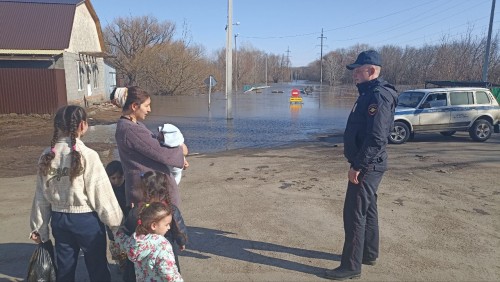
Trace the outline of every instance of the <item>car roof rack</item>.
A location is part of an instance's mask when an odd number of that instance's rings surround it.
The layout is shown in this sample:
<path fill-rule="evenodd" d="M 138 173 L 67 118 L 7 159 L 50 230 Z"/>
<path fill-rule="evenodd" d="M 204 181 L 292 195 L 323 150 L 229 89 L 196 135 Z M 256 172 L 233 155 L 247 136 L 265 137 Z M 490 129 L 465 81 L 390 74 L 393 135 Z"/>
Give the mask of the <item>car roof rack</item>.
<path fill-rule="evenodd" d="M 481 87 L 485 88 L 500 87 L 500 84 L 495 84 L 490 82 L 474 81 L 453 81 L 445 80 L 443 81 L 425 81 L 425 88 L 428 88 L 428 84 L 431 84 L 440 87 Z"/>

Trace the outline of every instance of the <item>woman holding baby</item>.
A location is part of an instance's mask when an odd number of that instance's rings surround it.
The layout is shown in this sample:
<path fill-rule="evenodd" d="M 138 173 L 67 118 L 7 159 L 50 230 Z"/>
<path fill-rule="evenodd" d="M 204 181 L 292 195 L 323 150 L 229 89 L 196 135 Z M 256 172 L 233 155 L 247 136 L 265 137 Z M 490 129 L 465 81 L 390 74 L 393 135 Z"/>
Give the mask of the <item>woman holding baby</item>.
<path fill-rule="evenodd" d="M 127 206 L 140 203 L 143 197 L 140 187 L 141 179 L 141 174 L 148 171 L 159 171 L 167 174 L 171 189 L 170 194 L 173 204 L 180 207 L 180 195 L 178 187 L 174 179 L 170 173 L 169 166 L 179 168 L 185 168 L 185 156 L 189 152 L 187 147 L 184 143 L 177 147 L 172 147 L 162 146 L 155 136 L 142 122 L 151 111 L 151 97 L 146 91 L 138 87 L 130 87 L 116 88 L 111 95 L 111 99 L 113 103 L 122 109 L 122 115 L 117 123 L 115 137 L 120 158 L 124 169 Z"/>

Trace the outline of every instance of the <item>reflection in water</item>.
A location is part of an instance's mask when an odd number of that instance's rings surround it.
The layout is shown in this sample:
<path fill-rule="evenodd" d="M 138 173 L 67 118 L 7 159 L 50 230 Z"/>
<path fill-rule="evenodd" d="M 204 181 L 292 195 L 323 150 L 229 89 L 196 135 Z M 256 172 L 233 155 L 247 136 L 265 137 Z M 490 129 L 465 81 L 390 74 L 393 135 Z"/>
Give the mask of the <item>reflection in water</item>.
<path fill-rule="evenodd" d="M 282 84 L 263 89 L 262 93 L 242 93 L 234 94 L 232 98 L 233 120 L 226 120 L 226 102 L 223 92 L 212 93 L 210 112 L 208 108 L 208 95 L 186 96 L 152 96 L 152 111 L 144 123 L 151 130 L 155 132 L 157 126 L 166 123 L 171 123 L 177 126 L 182 131 L 191 153 L 205 153 L 222 151 L 240 148 L 259 147 L 270 147 L 282 145 L 297 141 L 303 141 L 313 139 L 320 135 L 342 132 L 345 127 L 346 120 L 353 103 L 353 96 L 336 96 L 335 92 L 326 91 L 322 92 L 316 91 L 303 97 L 304 104 L 290 104 L 289 99 L 291 88 L 303 88 L 299 85 Z M 114 138 L 114 127 L 104 129 L 105 133 Z M 283 90 L 283 93 L 272 93 L 273 90 Z"/>
<path fill-rule="evenodd" d="M 292 120 L 296 120 L 299 116 L 300 111 L 302 107 L 302 104 L 291 103 L 290 106 L 290 111 Z"/>

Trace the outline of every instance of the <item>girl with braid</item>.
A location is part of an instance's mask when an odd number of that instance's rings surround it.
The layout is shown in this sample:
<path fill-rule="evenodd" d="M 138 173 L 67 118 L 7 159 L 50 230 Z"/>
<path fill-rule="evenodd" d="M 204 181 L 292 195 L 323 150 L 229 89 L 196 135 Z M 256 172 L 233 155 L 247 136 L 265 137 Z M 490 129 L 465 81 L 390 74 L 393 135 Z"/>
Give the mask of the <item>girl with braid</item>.
<path fill-rule="evenodd" d="M 50 147 L 43 151 L 38 163 L 39 167 L 35 192 L 30 219 L 31 233 L 31 239 L 38 243 L 49 240 L 49 222 L 55 242 L 57 273 L 57 281 L 75 281 L 75 272 L 80 248 L 83 252 L 90 281 L 110 281 L 111 277 L 106 256 L 106 225 L 116 232 L 122 221 L 123 215 L 103 165 L 95 151 L 87 147 L 80 139 L 86 132 L 88 128 L 86 112 L 82 107 L 71 105 L 60 108 L 56 113 L 54 119 L 54 133 Z"/>
<path fill-rule="evenodd" d="M 120 231 L 117 234 L 116 240 L 121 247 L 126 253 L 129 259 L 134 262 L 136 279 L 138 281 L 183 281 L 176 265 L 171 243 L 163 236 L 171 229 L 172 215 L 171 207 L 162 202 L 154 202 L 150 204 L 143 204 L 140 208 L 137 221 L 137 226 L 134 233 L 129 237 Z"/>
<path fill-rule="evenodd" d="M 148 204 L 159 202 L 167 205 L 172 212 L 172 216 L 171 229 L 161 234 L 165 236 L 172 246 L 176 267 L 180 274 L 180 269 L 178 257 L 178 252 L 184 250 L 187 242 L 187 229 L 179 209 L 176 205 L 172 203 L 169 191 L 169 187 L 170 183 L 166 174 L 156 171 L 149 171 L 141 175 L 141 181 L 140 188 L 143 194 L 143 201 L 131 209 L 127 216 L 122 228 L 123 234 L 118 236 L 132 236 L 134 231 L 137 231 L 141 224 L 138 224 L 142 218 L 140 214 L 144 206 Z M 133 263 L 129 261 L 126 266 L 123 277 L 125 281 L 129 282 L 136 281 L 135 277 L 139 277 L 136 271 L 135 275 Z M 121 243 L 119 247 L 124 248 Z M 137 272 L 137 263 L 135 269 Z M 137 281 L 144 281 L 139 279 Z"/>

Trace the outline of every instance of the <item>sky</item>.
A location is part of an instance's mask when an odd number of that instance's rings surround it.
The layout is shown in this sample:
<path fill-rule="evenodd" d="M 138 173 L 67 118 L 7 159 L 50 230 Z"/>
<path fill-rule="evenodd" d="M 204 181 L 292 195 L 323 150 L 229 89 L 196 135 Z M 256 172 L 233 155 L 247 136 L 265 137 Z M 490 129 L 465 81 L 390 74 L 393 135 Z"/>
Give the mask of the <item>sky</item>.
<path fill-rule="evenodd" d="M 345 0 L 232 0 L 233 8 L 233 22 L 232 47 L 235 47 L 234 35 L 238 34 L 236 41 L 236 47 L 254 48 L 271 54 L 288 56 L 293 67 L 305 66 L 319 58 L 322 50 L 324 54 L 340 48 L 348 48 L 358 44 L 367 44 L 375 49 L 388 44 L 402 47 L 409 46 L 417 47 L 438 44 L 444 36 L 451 40 L 459 40 L 469 33 L 475 36 L 487 37 L 492 0 Z M 147 15 L 156 17 L 159 21 L 170 21 L 176 25 L 176 38 L 181 39 L 183 30 L 187 30 L 191 44 L 202 45 L 207 56 L 211 57 L 215 51 L 226 47 L 226 27 L 228 15 L 228 0 L 91 0 L 103 28 L 112 23 L 115 18 Z M 493 33 L 499 30 L 500 20 L 500 3 L 497 3 L 494 16 Z M 321 48 L 321 32 L 323 28 L 323 48 Z"/>

